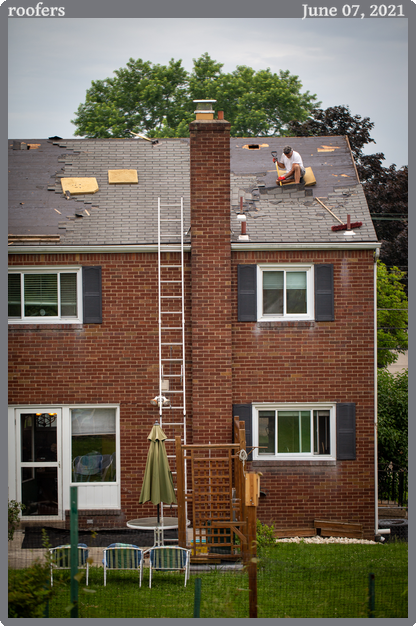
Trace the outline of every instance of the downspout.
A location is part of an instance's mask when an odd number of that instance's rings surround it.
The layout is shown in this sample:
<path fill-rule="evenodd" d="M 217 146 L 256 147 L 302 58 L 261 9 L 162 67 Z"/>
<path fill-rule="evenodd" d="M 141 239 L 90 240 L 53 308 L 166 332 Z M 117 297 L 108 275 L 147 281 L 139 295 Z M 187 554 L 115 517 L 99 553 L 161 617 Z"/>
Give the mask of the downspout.
<path fill-rule="evenodd" d="M 379 520 L 378 515 L 378 378 L 377 355 L 378 348 L 377 341 L 377 263 L 380 253 L 379 247 L 375 251 L 374 274 L 374 452 L 375 482 L 375 537 L 378 537 L 380 541 L 384 541 L 384 538 L 379 537 L 384 534 L 390 534 L 390 529 L 379 529 L 378 524 Z"/>

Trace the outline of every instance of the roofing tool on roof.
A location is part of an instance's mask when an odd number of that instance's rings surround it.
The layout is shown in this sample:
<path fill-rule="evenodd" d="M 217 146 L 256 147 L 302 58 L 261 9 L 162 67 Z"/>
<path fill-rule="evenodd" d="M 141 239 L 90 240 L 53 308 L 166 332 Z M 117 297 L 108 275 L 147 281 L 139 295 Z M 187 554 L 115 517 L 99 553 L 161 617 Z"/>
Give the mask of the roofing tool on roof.
<path fill-rule="evenodd" d="M 351 223 L 350 219 L 350 215 L 347 215 L 347 224 L 345 224 L 326 206 L 320 199 L 316 197 L 315 200 L 329 212 L 340 224 L 332 227 L 331 229 L 334 231 L 349 230 L 355 228 L 359 228 L 362 224 L 362 222 L 357 222 Z"/>
<path fill-rule="evenodd" d="M 342 224 L 338 226 L 332 226 L 332 230 L 335 231 L 347 230 L 351 230 L 355 228 L 358 228 L 362 226 L 362 222 L 357 222 L 351 223 L 350 216 L 351 215 L 347 215 L 347 224 Z"/>
<path fill-rule="evenodd" d="M 133 131 L 129 130 L 126 131 L 130 133 L 130 134 L 136 137 L 141 138 L 152 143 L 152 145 L 158 144 L 159 143 L 157 139 L 152 139 L 147 137 L 143 135 L 138 133 L 134 133 Z"/>
<path fill-rule="evenodd" d="M 278 166 L 277 151 L 273 151 L 271 152 L 273 159 L 274 164 L 275 162 L 277 173 L 277 178 L 279 181 L 280 186 L 282 186 L 282 181 L 278 179 L 280 179 L 280 175 Z"/>

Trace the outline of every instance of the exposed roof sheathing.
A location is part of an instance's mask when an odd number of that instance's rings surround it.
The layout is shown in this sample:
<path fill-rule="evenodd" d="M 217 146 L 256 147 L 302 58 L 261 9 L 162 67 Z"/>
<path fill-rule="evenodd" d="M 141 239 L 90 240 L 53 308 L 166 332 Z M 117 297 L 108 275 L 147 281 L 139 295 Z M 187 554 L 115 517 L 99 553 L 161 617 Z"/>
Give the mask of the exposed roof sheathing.
<path fill-rule="evenodd" d="M 179 202 L 181 195 L 184 199 L 185 233 L 190 228 L 190 163 L 188 139 L 161 139 L 157 145 L 140 139 L 102 139 L 92 140 L 70 139 L 66 140 L 27 140 L 26 143 L 39 144 L 36 150 L 13 150 L 13 142 L 9 140 L 9 232 L 18 235 L 58 235 L 60 240 L 46 243 L 51 246 L 145 245 L 157 243 L 157 201 L 159 196 L 163 202 Z M 231 138 L 231 192 L 230 215 L 231 240 L 238 243 L 240 231 L 237 215 L 240 211 L 240 196 L 243 196 L 243 210 L 247 216 L 247 233 L 251 243 L 312 243 L 377 242 L 376 236 L 361 184 L 358 179 L 347 141 L 344 137 L 272 138 Z M 283 146 L 288 143 L 303 156 L 304 166 L 310 166 L 316 178 L 316 185 L 309 188 L 293 185 L 281 187 L 276 184 L 276 168 L 270 152 L 276 151 L 280 157 Z M 93 193 L 63 194 L 62 179 L 96 178 L 98 190 Z M 319 197 L 339 219 L 346 223 L 349 214 L 352 222 L 363 222 L 348 241 L 343 231 L 333 232 L 330 227 L 339 223 L 315 199 Z M 111 172 L 124 177 L 123 182 L 114 184 Z M 174 229 L 170 242 L 178 243 L 180 233 Z M 128 184 L 133 171 L 141 184 Z M 17 245 L 36 245 L 21 241 Z M 189 232 L 184 241 L 191 242 Z"/>

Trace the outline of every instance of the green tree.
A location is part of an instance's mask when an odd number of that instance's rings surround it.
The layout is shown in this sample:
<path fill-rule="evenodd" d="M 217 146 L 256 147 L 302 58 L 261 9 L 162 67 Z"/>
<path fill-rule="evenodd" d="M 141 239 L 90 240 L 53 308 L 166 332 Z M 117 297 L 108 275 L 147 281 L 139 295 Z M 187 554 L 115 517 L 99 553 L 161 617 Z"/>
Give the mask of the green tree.
<path fill-rule="evenodd" d="M 358 173 L 361 180 L 378 239 L 382 244 L 380 258 L 388 267 L 396 266 L 403 270 L 407 270 L 408 258 L 408 167 L 404 166 L 399 169 L 393 164 L 387 168 L 382 166 L 383 153 L 362 156 L 357 166 Z M 405 280 L 404 284 L 407 293 L 407 284 Z"/>
<path fill-rule="evenodd" d="M 377 261 L 377 319 L 378 367 L 382 368 L 397 361 L 399 353 L 405 353 L 408 348 L 408 302 L 403 284 L 404 272 L 395 267 L 389 270 L 383 262 Z"/>
<path fill-rule="evenodd" d="M 393 464 L 394 469 L 407 469 L 408 465 L 408 370 L 394 374 L 385 369 L 378 372 L 378 461 L 380 469 L 384 469 Z"/>
<path fill-rule="evenodd" d="M 287 129 L 290 120 L 305 120 L 314 108 L 320 104 L 310 92 L 301 93 L 302 85 L 298 77 L 281 70 L 278 75 L 269 69 L 256 71 L 248 66 L 239 66 L 231 73 L 222 73 L 222 65 L 205 53 L 198 59 L 194 59 L 194 66 L 191 75 L 184 69 L 181 61 L 171 59 L 168 66 L 155 65 L 148 61 L 130 59 L 126 66 L 115 71 L 115 77 L 94 81 L 87 91 L 85 102 L 79 105 L 74 123 L 77 128 L 74 135 L 93 138 L 100 137 L 127 137 L 130 130 L 137 133 L 145 133 L 150 137 L 183 137 L 189 135 L 188 125 L 195 117 L 193 99 L 213 99 L 217 101 L 215 109 L 224 111 L 226 119 L 231 123 L 231 136 L 261 136 L 281 134 Z"/>
<path fill-rule="evenodd" d="M 149 133 L 162 127 L 173 128 L 180 123 L 182 114 L 186 113 L 187 91 L 187 73 L 182 66 L 181 61 L 175 62 L 172 58 L 168 66 L 157 65 L 139 60 L 130 59 L 126 67 L 114 71 L 115 77 L 102 80 L 92 81 L 92 86 L 87 91 L 85 102 L 78 107 L 77 118 L 72 122 L 78 127 L 74 134 L 94 138 L 122 137 L 129 135 L 128 130 L 141 133 Z"/>

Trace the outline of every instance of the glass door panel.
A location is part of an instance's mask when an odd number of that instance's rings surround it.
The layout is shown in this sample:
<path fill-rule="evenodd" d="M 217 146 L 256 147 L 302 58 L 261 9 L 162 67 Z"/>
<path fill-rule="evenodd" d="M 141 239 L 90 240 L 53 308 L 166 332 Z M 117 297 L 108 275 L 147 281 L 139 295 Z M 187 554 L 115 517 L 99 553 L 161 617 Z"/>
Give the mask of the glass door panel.
<path fill-rule="evenodd" d="M 60 412 L 34 412 L 22 411 L 19 418 L 20 436 L 20 475 L 21 501 L 26 506 L 21 516 L 58 516 L 60 509 L 59 503 L 60 495 L 60 453 L 59 449 L 60 433 Z"/>

